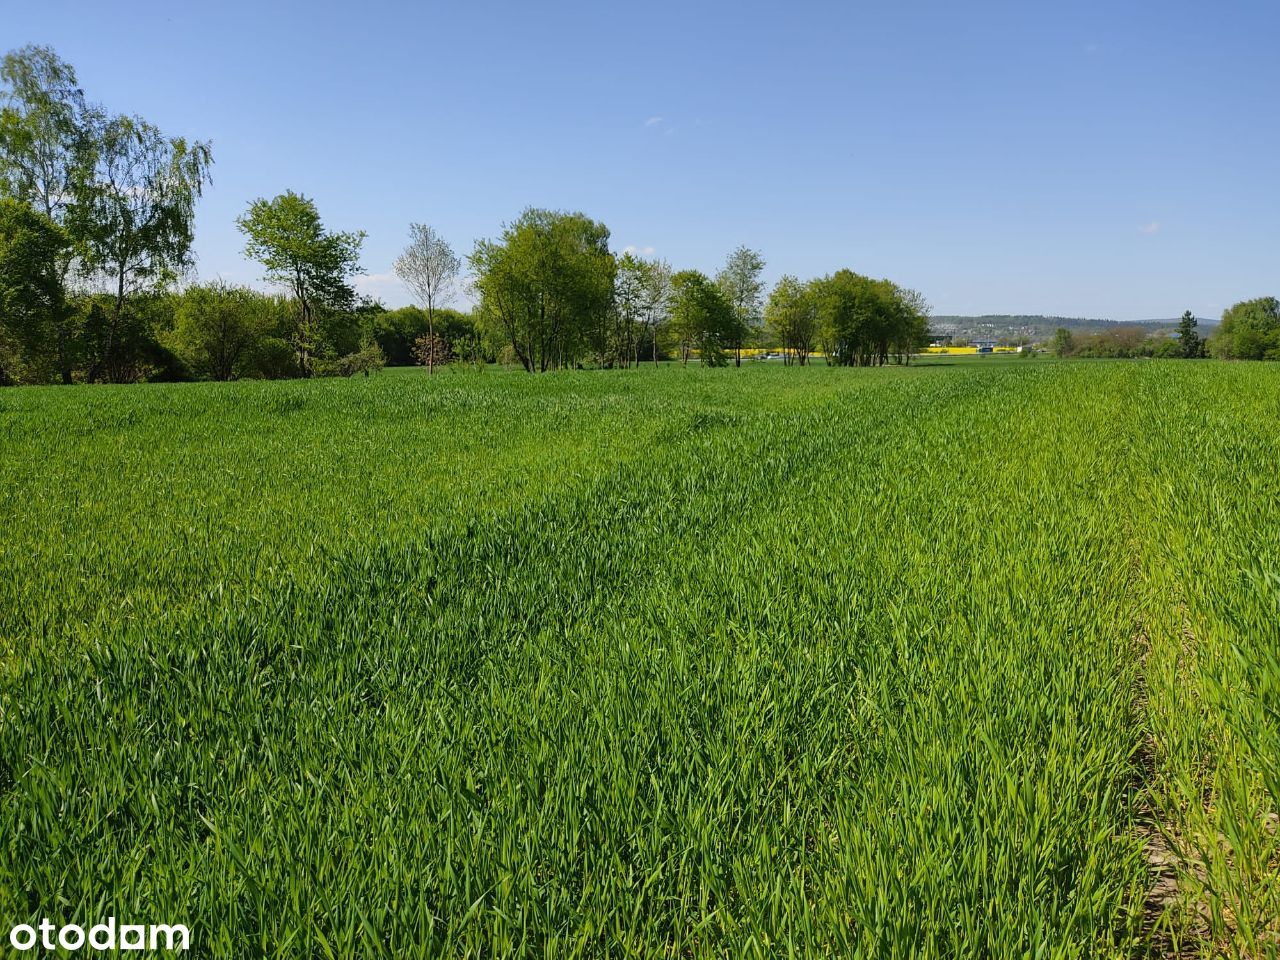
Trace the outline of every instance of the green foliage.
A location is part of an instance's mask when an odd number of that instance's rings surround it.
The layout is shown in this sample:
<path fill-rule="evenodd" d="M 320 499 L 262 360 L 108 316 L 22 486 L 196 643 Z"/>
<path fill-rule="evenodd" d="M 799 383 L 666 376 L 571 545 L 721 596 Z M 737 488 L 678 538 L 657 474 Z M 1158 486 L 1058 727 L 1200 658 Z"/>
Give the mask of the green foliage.
<path fill-rule="evenodd" d="M 86 239 L 75 232 L 84 219 L 72 216 L 92 184 L 94 131 L 100 111 L 88 105 L 72 68 L 47 47 L 28 46 L 5 54 L 0 70 L 0 193 L 45 215 L 65 232 L 66 245 L 55 260 L 58 281 L 65 289 L 75 253 L 85 253 Z M 83 347 L 72 309 L 64 301 L 63 309 L 49 314 L 50 336 L 41 345 L 26 344 L 25 378 L 71 380 Z M 47 374 L 35 355 L 50 358 L 54 370 Z M 44 281 L 35 275 L 21 282 L 26 286 L 40 286 Z M 45 266 L 34 261 L 29 265 L 39 274 Z"/>
<path fill-rule="evenodd" d="M 629 251 L 617 259 L 611 315 L 612 322 L 601 361 L 603 366 L 630 366 L 639 362 L 639 349 L 643 334 L 645 302 L 652 264 Z"/>
<path fill-rule="evenodd" d="M 1202 879 L 1225 937 L 1261 939 L 1273 893 L 1275 744 L 1277 527 L 1257 504 L 1279 495 L 1276 369 L 1212 363 L 989 365 L 869 370 L 752 368 L 736 373 L 681 369 L 549 378 L 392 373 L 366 379 L 8 392 L 0 396 L 0 525 L 0 917 L 162 917 L 189 921 L 201 956 L 567 956 L 1134 957 L 1139 950 L 1148 875 L 1136 829 L 1143 815 L 1141 746 L 1154 736 L 1154 804 L 1207 846 L 1226 842 Z"/>
<path fill-rule="evenodd" d="M 816 341 L 818 329 L 818 310 L 813 284 L 802 284 L 795 276 L 784 275 L 778 282 L 771 293 L 765 311 L 766 324 L 783 348 L 787 364 L 794 362 L 805 366 Z"/>
<path fill-rule="evenodd" d="M 1280 660 L 1277 656 L 1276 626 L 1280 621 L 1280 529 L 1267 505 L 1279 497 L 1280 393 L 1272 366 L 1232 364 L 1155 364 L 1138 380 L 1128 408 L 1138 412 L 1125 447 L 1137 478 L 1131 537 L 1141 546 L 1134 572 L 1137 600 L 1134 616 L 1142 625 L 1152 771 L 1146 791 L 1178 867 L 1179 897 L 1161 925 L 1191 950 L 1216 957 L 1272 957 L 1280 940 L 1280 831 Z"/>
<path fill-rule="evenodd" d="M 293 378 L 299 376 L 293 345 L 284 337 L 277 335 L 266 337 L 256 344 L 252 350 L 247 365 L 246 376 L 259 379 L 278 380 Z"/>
<path fill-rule="evenodd" d="M 370 342 L 351 352 L 333 359 L 322 359 L 317 361 L 315 371 L 318 376 L 333 376 L 350 377 L 359 374 L 367 376 L 382 369 L 385 365 L 385 357 L 377 343 Z"/>
<path fill-rule="evenodd" d="M 574 366 L 590 353 L 601 357 L 607 352 L 608 318 L 612 303 L 616 263 L 608 248 L 609 229 L 579 213 L 568 213 L 530 208 L 505 228 L 497 241 L 478 240 L 470 260 L 480 301 L 475 315 L 494 350 L 507 346 L 529 373 Z"/>
<path fill-rule="evenodd" d="M 175 298 L 173 328 L 166 341 L 192 372 L 198 376 L 218 380 L 230 380 L 260 372 L 256 365 L 267 337 L 278 336 L 285 327 L 286 306 L 277 298 L 267 296 L 247 288 L 216 284 L 191 287 Z"/>
<path fill-rule="evenodd" d="M 643 356 L 656 363 L 661 352 L 660 342 L 670 312 L 672 271 L 666 261 L 643 258 L 627 250 L 617 261 L 610 326 L 604 354 L 600 357 L 602 366 L 638 366 Z"/>
<path fill-rule="evenodd" d="M 388 366 L 409 366 L 419 362 L 414 353 L 415 346 L 421 337 L 429 333 L 428 313 L 415 305 L 391 310 L 380 311 L 370 317 L 369 332 L 382 349 Z M 454 353 L 453 344 L 462 339 L 475 340 L 478 328 L 470 315 L 448 308 L 435 308 L 435 333 Z"/>
<path fill-rule="evenodd" d="M 716 283 L 733 310 L 733 323 L 728 332 L 729 345 L 735 352 L 735 364 L 741 366 L 741 348 L 759 332 L 763 318 L 764 283 L 761 277 L 766 262 L 761 254 L 743 245 L 735 249 L 728 257 L 724 268 L 717 274 Z"/>
<path fill-rule="evenodd" d="M 1224 312 L 1218 331 L 1208 345 L 1214 356 L 1226 359 L 1259 360 L 1280 360 L 1280 302 L 1272 296 L 1238 303 Z"/>
<path fill-rule="evenodd" d="M 150 322 L 140 314 L 154 295 L 167 289 L 191 264 L 195 205 L 209 179 L 210 151 L 208 144 L 167 137 L 142 118 L 113 114 L 87 103 L 73 69 L 47 48 L 29 46 L 7 54 L 0 69 L 4 107 L 0 114 L 0 189 L 40 212 L 62 229 L 65 240 L 55 259 L 53 273 L 64 288 L 74 270 L 90 287 L 111 292 L 110 302 L 89 297 L 81 311 L 65 299 L 48 314 L 42 352 L 64 383 L 70 383 L 77 363 L 85 364 L 85 379 L 131 380 L 142 371 L 172 366 L 173 361 L 154 338 L 138 335 Z"/>
<path fill-rule="evenodd" d="M 56 327 L 66 311 L 66 297 L 60 263 L 69 246 L 67 235 L 53 220 L 22 202 L 0 198 L 0 384 L 16 382 L 41 382 L 50 378 L 59 358 L 52 349 L 57 342 Z"/>
<path fill-rule="evenodd" d="M 1178 331 L 1178 356 L 1184 359 L 1202 358 L 1206 353 L 1206 345 L 1197 332 L 1198 321 L 1190 311 L 1185 311 L 1180 321 Z"/>
<path fill-rule="evenodd" d="M 893 356 L 905 364 L 913 353 L 928 341 L 928 308 L 919 293 L 901 288 L 887 280 L 873 280 L 848 270 L 841 270 L 832 275 L 812 282 L 811 295 L 817 308 L 818 336 L 830 361 L 838 365 L 883 365 Z"/>
<path fill-rule="evenodd" d="M 84 269 L 113 294 L 109 320 L 87 374 L 88 379 L 127 380 L 131 358 L 118 352 L 118 339 L 130 296 L 167 289 L 191 264 L 195 205 L 209 179 L 211 155 L 208 145 L 164 136 L 156 127 L 137 117 L 118 116 L 101 119 L 93 140 L 93 179 L 69 216 L 76 234 L 85 237 Z"/>
<path fill-rule="evenodd" d="M 1175 339 L 1162 332 L 1154 332 L 1141 325 L 1116 325 L 1104 330 L 1089 334 L 1076 333 L 1065 328 L 1058 328 L 1050 348 L 1055 356 L 1103 359 L 1153 358 L 1168 359 L 1179 359 L 1202 356 L 1202 343 L 1195 332 L 1195 322 L 1193 317 L 1189 339 Z"/>
<path fill-rule="evenodd" d="M 7 53 L 0 64 L 0 175 L 0 189 L 6 195 L 29 204 L 60 225 L 66 226 L 66 214 L 82 200 L 93 179 L 95 143 L 94 125 L 100 120 L 100 111 L 88 104 L 71 65 L 61 60 L 51 48 L 31 45 Z"/>
<path fill-rule="evenodd" d="M 713 367 L 726 365 L 727 350 L 739 343 L 739 326 L 733 306 L 724 294 L 722 288 L 697 271 L 687 270 L 674 273 L 671 282 L 670 328 L 679 345 L 682 362 L 686 363 L 695 352 L 703 365 Z"/>
<path fill-rule="evenodd" d="M 129 298 L 128 309 L 117 312 L 117 298 L 109 293 L 83 294 L 73 299 L 77 327 L 80 331 L 85 367 L 84 379 L 93 382 L 89 374 L 101 357 L 111 356 L 111 363 L 103 378 L 119 383 L 180 380 L 189 378 L 182 362 L 173 352 L 167 341 L 166 332 L 172 328 L 175 300 L 171 294 L 154 291 L 138 292 Z"/>
<path fill-rule="evenodd" d="M 355 305 L 355 294 L 348 281 L 359 269 L 359 252 L 365 236 L 363 232 L 334 232 L 325 228 L 313 201 L 290 190 L 270 200 L 256 199 L 236 222 L 246 239 L 245 255 L 266 267 L 266 279 L 287 289 L 297 304 L 296 320 L 290 336 L 303 377 L 312 374 L 312 358 L 325 353 L 325 321 L 334 315 L 349 312 Z"/>
<path fill-rule="evenodd" d="M 1089 335 L 1071 337 L 1068 355 L 1077 357 L 1115 359 L 1158 356 L 1162 353 L 1182 357 L 1182 345 L 1163 335 L 1153 335 L 1139 326 L 1118 326 L 1109 330 Z"/>

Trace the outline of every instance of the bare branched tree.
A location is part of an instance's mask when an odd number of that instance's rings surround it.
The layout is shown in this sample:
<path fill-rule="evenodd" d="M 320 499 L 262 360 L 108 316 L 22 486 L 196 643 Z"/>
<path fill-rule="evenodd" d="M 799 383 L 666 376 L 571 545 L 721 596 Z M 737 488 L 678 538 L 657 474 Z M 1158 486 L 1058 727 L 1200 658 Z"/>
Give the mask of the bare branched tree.
<path fill-rule="evenodd" d="M 435 341 L 434 324 L 434 311 L 437 306 L 445 306 L 455 294 L 461 262 L 447 242 L 432 227 L 414 222 L 410 227 L 411 242 L 394 264 L 396 273 L 425 308 L 427 313 L 430 343 Z M 427 352 L 427 365 L 429 374 L 433 371 L 436 350 Z"/>

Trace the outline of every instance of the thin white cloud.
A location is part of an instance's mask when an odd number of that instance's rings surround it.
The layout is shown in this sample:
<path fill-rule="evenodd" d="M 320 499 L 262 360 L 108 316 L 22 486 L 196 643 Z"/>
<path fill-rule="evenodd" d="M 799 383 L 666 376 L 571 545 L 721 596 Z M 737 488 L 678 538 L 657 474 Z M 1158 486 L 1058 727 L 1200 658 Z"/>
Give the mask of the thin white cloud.
<path fill-rule="evenodd" d="M 1138 227 L 1138 233 L 1145 235 L 1154 235 L 1160 232 L 1162 228 L 1161 222 L 1153 221 Z"/>
<path fill-rule="evenodd" d="M 655 253 L 655 248 L 652 246 L 638 247 L 635 245 L 627 245 L 622 250 L 623 254 L 650 256 Z"/>
<path fill-rule="evenodd" d="M 409 298 L 408 292 L 398 277 L 392 272 L 365 274 L 356 276 L 353 281 L 353 287 L 358 293 L 378 299 L 396 302 L 407 302 Z"/>
<path fill-rule="evenodd" d="M 649 127 L 655 126 L 662 123 L 664 119 L 662 116 L 655 115 L 650 117 L 644 121 L 644 126 Z"/>

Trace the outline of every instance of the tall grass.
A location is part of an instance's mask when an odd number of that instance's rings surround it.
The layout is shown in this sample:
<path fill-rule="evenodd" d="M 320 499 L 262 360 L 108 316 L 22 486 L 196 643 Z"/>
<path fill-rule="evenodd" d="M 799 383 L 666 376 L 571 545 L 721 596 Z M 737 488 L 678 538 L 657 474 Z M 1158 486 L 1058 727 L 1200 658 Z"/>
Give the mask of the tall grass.
<path fill-rule="evenodd" d="M 1139 401 L 1148 413 L 1135 450 L 1149 479 L 1138 516 L 1144 542 L 1143 580 L 1147 593 L 1145 618 L 1153 636 L 1149 670 L 1155 796 L 1164 832 L 1179 860 L 1180 900 L 1163 920 L 1174 943 L 1208 955 L 1275 958 L 1280 952 L 1280 576 L 1280 399 L 1270 368 L 1239 363 L 1215 367 L 1213 377 L 1177 378 L 1162 366 L 1145 379 Z"/>
<path fill-rule="evenodd" d="M 1149 873 L 1135 823 L 1155 792 L 1166 810 L 1195 806 L 1175 790 L 1207 743 L 1221 745 L 1221 777 L 1265 775 L 1265 716 L 1276 670 L 1262 662 L 1276 531 L 1249 498 L 1275 492 L 1263 468 L 1278 434 L 1254 413 L 1278 385 L 1270 369 L 1223 365 L 1014 364 L 906 370 L 774 369 L 374 378 L 367 381 L 5 391 L 0 408 L 0 926 L 42 918 L 88 923 L 106 915 L 192 925 L 195 954 L 214 957 L 639 956 L 1091 957 L 1141 954 Z M 1204 623 L 1234 624 L 1204 652 L 1222 669 L 1196 667 L 1204 698 L 1185 710 L 1161 660 L 1172 647 L 1158 616 L 1180 607 L 1157 599 L 1203 551 L 1216 566 L 1194 592 Z M 1203 491 L 1214 468 L 1244 484 L 1191 520 L 1177 507 L 1182 486 Z M 1197 532 L 1263 538 L 1251 557 L 1197 543 Z M 1219 828 L 1267 797 L 1252 779 L 1234 807 L 1204 813 Z M 1146 738 L 1165 740 L 1157 785 L 1140 752 Z M 1220 430 L 1246 440 L 1205 439 L 1190 456 L 1172 438 Z"/>

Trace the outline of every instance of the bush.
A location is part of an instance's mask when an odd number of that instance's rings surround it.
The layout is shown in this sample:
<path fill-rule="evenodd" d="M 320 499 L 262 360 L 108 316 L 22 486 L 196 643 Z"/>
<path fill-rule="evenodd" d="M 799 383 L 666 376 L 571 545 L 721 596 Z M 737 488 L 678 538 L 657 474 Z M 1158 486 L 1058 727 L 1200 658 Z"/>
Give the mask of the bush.
<path fill-rule="evenodd" d="M 255 347 L 246 363 L 245 377 L 273 380 L 293 378 L 299 376 L 296 354 L 292 346 L 281 337 L 265 337 Z"/>
<path fill-rule="evenodd" d="M 362 373 L 366 376 L 385 367 L 385 356 L 377 343 L 371 342 L 360 349 L 335 359 L 319 360 L 316 364 L 316 373 L 320 376 L 335 376 L 350 377 Z"/>

